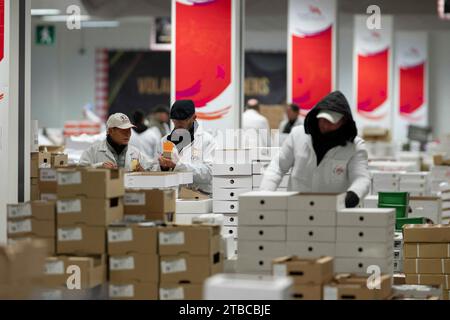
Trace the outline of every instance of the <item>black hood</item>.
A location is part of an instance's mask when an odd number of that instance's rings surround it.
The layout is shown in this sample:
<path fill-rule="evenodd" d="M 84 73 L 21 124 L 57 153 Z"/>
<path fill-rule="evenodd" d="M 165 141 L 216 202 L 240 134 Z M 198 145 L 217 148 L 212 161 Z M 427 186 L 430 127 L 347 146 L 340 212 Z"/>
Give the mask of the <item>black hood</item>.
<path fill-rule="evenodd" d="M 345 96 L 339 91 L 334 91 L 321 100 L 306 116 L 304 126 L 306 135 L 307 133 L 314 137 L 320 134 L 318 126 L 318 121 L 317 116 L 320 111 L 325 110 L 337 112 L 344 115 L 346 122 L 343 127 L 339 129 L 340 133 L 344 135 L 344 140 L 352 143 L 357 135 L 357 129 L 356 124 L 352 116 L 351 109 L 349 104 Z"/>

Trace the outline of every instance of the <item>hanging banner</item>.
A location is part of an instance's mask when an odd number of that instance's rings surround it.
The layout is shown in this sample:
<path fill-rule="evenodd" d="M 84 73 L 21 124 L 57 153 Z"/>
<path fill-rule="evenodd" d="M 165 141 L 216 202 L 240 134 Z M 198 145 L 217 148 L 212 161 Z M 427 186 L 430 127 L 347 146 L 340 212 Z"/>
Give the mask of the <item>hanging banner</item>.
<path fill-rule="evenodd" d="M 335 88 L 335 44 L 336 22 L 336 0 L 290 0 L 288 10 L 288 76 L 287 97 L 289 102 L 298 104 L 300 106 L 303 117 L 325 96 Z"/>
<path fill-rule="evenodd" d="M 238 127 L 239 107 L 239 88 L 240 82 L 238 37 L 241 32 L 239 23 L 239 0 L 172 0 L 172 37 L 173 43 L 171 77 L 172 82 L 171 91 L 171 101 L 189 99 L 194 101 L 197 117 L 206 129 L 232 129 Z"/>
<path fill-rule="evenodd" d="M 428 58 L 427 41 L 427 34 L 424 32 L 397 32 L 395 40 L 395 50 L 396 54 L 395 65 L 396 78 L 395 89 L 396 94 L 395 105 L 395 125 L 394 130 L 396 139 L 403 141 L 407 139 L 407 129 L 410 124 L 424 127 L 428 126 L 428 91 L 427 62 Z"/>
<path fill-rule="evenodd" d="M 5 5 L 4 0 L 0 0 L 0 62 L 3 60 L 4 56 L 4 50 L 5 44 L 4 46 L 5 34 Z"/>
<path fill-rule="evenodd" d="M 383 15 L 381 18 L 381 29 L 376 29 L 372 30 L 367 27 L 367 22 L 368 16 L 358 14 L 355 18 L 354 31 L 355 29 L 354 44 L 354 106 L 356 107 L 355 118 L 358 127 L 374 127 L 391 128 L 392 98 L 391 82 L 392 82 L 392 42 L 393 32 L 392 34 L 393 21 L 392 16 Z"/>

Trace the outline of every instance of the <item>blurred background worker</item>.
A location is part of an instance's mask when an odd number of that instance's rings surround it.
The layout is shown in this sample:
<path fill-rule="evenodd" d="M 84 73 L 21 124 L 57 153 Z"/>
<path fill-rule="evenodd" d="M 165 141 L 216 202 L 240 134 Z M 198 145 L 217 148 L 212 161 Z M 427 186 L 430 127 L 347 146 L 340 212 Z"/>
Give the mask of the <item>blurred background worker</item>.
<path fill-rule="evenodd" d="M 157 105 L 150 113 L 147 118 L 146 124 L 148 128 L 152 131 L 159 140 L 163 137 L 170 133 L 169 122 L 169 107 L 162 105 Z"/>
<path fill-rule="evenodd" d="M 192 188 L 208 194 L 212 194 L 212 176 L 213 154 L 216 144 L 213 136 L 200 128 L 196 119 L 195 106 L 192 100 L 179 100 L 174 103 L 170 111 L 170 118 L 173 122 L 174 126 L 174 130 L 168 135 L 163 138 L 160 145 L 162 150 L 164 144 L 168 142 L 172 143 L 174 147 L 171 155 L 167 155 L 167 152 L 162 153 L 158 160 L 160 169 L 164 171 L 172 170 L 177 171 L 193 171 L 193 183 Z"/>
<path fill-rule="evenodd" d="M 270 146 L 270 126 L 267 118 L 263 116 L 260 112 L 260 105 L 258 100 L 254 99 L 250 99 L 247 104 L 246 110 L 243 114 L 242 121 L 242 128 L 246 131 L 250 130 L 255 131 L 259 138 L 257 144 L 258 142 L 258 147 L 266 147 Z"/>
<path fill-rule="evenodd" d="M 346 98 L 341 92 L 337 91 L 331 93 L 316 105 L 306 116 L 304 126 L 294 127 L 283 145 L 278 156 L 273 159 L 264 174 L 260 190 L 276 190 L 284 175 L 292 168 L 292 172 L 288 184 L 288 190 L 301 192 L 340 193 L 346 192 L 346 207 L 355 207 L 368 194 L 371 181 L 368 166 L 368 156 L 365 146 L 365 142 L 357 136 L 357 128 L 352 116 L 350 107 Z"/>
<path fill-rule="evenodd" d="M 280 134 L 290 134 L 290 133 L 293 128 L 302 124 L 302 120 L 299 117 L 300 113 L 300 109 L 298 105 L 294 104 L 288 104 L 286 108 L 286 117 L 280 124 L 279 128 Z"/>
<path fill-rule="evenodd" d="M 130 138 L 132 133 L 130 129 L 135 127 L 126 115 L 121 113 L 115 113 L 110 116 L 107 121 L 107 134 L 106 139 L 96 142 L 83 152 L 79 162 L 80 166 L 88 166 L 110 168 L 124 168 L 128 171 L 142 171 L 149 168 L 151 164 L 149 159 L 135 147 L 129 144 Z"/>
<path fill-rule="evenodd" d="M 135 127 L 132 128 L 132 132 L 129 144 L 134 146 L 140 150 L 144 155 L 150 159 L 154 158 L 156 154 L 157 147 L 159 144 L 161 138 L 159 134 L 159 130 L 156 132 L 152 130 L 145 125 L 145 115 L 143 111 L 138 110 L 133 113 L 133 123 Z"/>

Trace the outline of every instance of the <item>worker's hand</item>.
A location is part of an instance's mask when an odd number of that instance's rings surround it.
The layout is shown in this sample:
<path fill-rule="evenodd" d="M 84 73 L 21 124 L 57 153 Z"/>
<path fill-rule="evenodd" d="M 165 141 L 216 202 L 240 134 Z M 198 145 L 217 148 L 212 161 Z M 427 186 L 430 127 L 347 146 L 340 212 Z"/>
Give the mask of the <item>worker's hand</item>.
<path fill-rule="evenodd" d="M 113 169 L 117 169 L 117 165 L 111 162 L 104 162 L 102 165 L 103 168 Z"/>
<path fill-rule="evenodd" d="M 141 172 L 145 171 L 144 168 L 139 164 L 141 163 L 138 163 L 135 168 L 134 172 Z"/>
<path fill-rule="evenodd" d="M 176 163 L 174 162 L 170 159 L 165 158 L 161 156 L 159 159 L 159 163 L 161 168 L 170 169 L 172 169 L 176 167 Z"/>
<path fill-rule="evenodd" d="M 359 204 L 360 200 L 358 196 L 352 191 L 348 191 L 346 195 L 345 202 L 346 208 L 353 208 L 357 206 Z"/>

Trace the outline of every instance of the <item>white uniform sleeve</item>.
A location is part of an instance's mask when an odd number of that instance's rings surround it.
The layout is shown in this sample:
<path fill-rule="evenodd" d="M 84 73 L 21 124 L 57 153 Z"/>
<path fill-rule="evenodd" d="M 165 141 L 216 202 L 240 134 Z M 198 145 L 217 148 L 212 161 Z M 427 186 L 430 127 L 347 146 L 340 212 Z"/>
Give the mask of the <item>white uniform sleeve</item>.
<path fill-rule="evenodd" d="M 293 136 L 294 135 L 290 134 L 282 146 L 280 151 L 278 155 L 272 159 L 271 163 L 265 171 L 261 184 L 260 189 L 267 191 L 276 191 L 283 177 L 289 170 L 293 166 L 294 162 L 294 152 L 293 147 L 294 145 Z"/>
<path fill-rule="evenodd" d="M 83 152 L 79 161 L 79 166 L 80 166 L 101 167 L 103 164 L 103 162 L 101 162 L 95 163 L 95 151 L 93 146 L 91 146 Z"/>
<path fill-rule="evenodd" d="M 350 160 L 348 166 L 349 177 L 350 185 L 348 191 L 353 191 L 359 197 L 360 201 L 367 196 L 368 192 L 369 194 L 371 180 L 369 171 L 368 166 L 368 152 L 364 149 L 359 149 L 356 153 Z"/>

